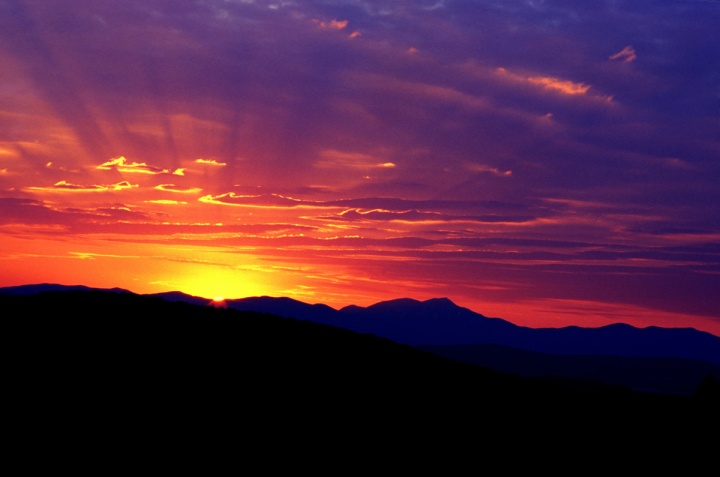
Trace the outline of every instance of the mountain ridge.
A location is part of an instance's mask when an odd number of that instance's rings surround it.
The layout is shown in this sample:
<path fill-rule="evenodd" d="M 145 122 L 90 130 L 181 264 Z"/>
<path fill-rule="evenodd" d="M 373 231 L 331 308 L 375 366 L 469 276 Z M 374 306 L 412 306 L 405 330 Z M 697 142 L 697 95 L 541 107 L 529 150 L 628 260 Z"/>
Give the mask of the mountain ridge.
<path fill-rule="evenodd" d="M 376 334 L 411 345 L 459 344 L 477 344 L 479 337 L 484 342 L 505 341 L 499 344 L 522 347 L 529 346 L 537 351 L 545 352 L 556 346 L 571 354 L 585 354 L 602 353 L 602 349 L 592 345 L 587 335 L 602 336 L 629 339 L 639 335 L 654 336 L 672 334 L 685 340 L 695 337 L 713 344 L 720 343 L 720 338 L 708 332 L 686 327 L 668 328 L 654 326 L 640 328 L 624 323 L 618 323 L 592 328 L 581 327 L 575 325 L 556 328 L 531 328 L 517 325 L 501 318 L 491 318 L 456 304 L 447 298 L 434 298 L 423 301 L 411 298 L 400 298 L 378 302 L 368 306 L 349 305 L 338 310 L 324 304 L 311 304 L 287 297 L 274 297 L 268 295 L 225 300 L 223 305 L 237 310 L 267 312 L 298 319 L 302 319 L 351 328 L 353 331 Z M 100 290 L 118 293 L 135 293 L 121 288 L 94 288 L 81 285 L 66 285 L 44 283 L 0 288 L 0 293 L 23 294 L 50 291 L 81 290 Z M 210 299 L 191 295 L 177 291 L 146 294 L 172 301 L 183 301 L 196 304 L 217 304 Z M 716 350 L 710 345 L 708 355 L 710 361 L 720 365 L 720 345 Z M 531 342 L 541 336 L 545 346 L 533 347 Z M 632 354 L 627 345 L 621 348 L 618 343 L 611 354 L 616 354 L 624 349 Z M 666 343 L 665 352 L 673 349 L 672 343 Z M 574 340 L 580 340 L 573 346 L 568 344 Z M 641 355 L 647 354 L 641 350 L 635 350 Z M 647 352 L 660 353 L 659 349 Z M 503 335 L 512 334 L 512 338 Z"/>
<path fill-rule="evenodd" d="M 440 304 L 469 312 L 476 316 L 491 320 L 496 320 L 508 323 L 519 328 L 538 330 L 581 329 L 597 329 L 613 327 L 625 327 L 638 330 L 651 329 L 690 330 L 720 338 L 720 337 L 709 332 L 690 327 L 663 327 L 652 325 L 642 328 L 626 323 L 620 322 L 594 327 L 583 327 L 579 325 L 570 325 L 559 327 L 538 327 L 534 328 L 516 324 L 499 317 L 490 317 L 465 307 L 458 305 L 447 297 L 438 297 L 422 300 L 407 297 L 384 300 L 365 306 L 350 304 L 337 309 L 322 303 L 310 303 L 284 296 L 258 295 L 248 297 L 227 299 L 224 301 L 233 303 L 253 301 L 268 300 L 298 304 L 302 306 L 319 307 L 341 312 L 371 309 L 380 309 L 406 303 L 415 305 L 430 304 Z M 119 287 L 105 288 L 80 285 L 67 285 L 52 283 L 41 283 L 0 287 L 0 293 L 21 294 L 32 294 L 46 291 L 93 290 L 108 291 L 118 293 L 132 293 L 141 295 L 162 297 L 171 301 L 177 301 L 182 300 L 197 303 L 210 303 L 214 299 L 190 294 L 179 291 L 172 291 L 143 294 Z"/>
<path fill-rule="evenodd" d="M 153 298 L 166 302 L 220 308 L 306 321 L 367 335 L 373 335 L 457 361 L 529 377 L 554 376 L 596 380 L 644 391 L 691 394 L 701 376 L 711 375 L 720 381 L 720 338 L 691 328 L 666 329 L 658 327 L 638 328 L 622 323 L 596 328 L 577 327 L 538 329 L 521 327 L 498 318 L 489 318 L 457 305 L 445 297 L 421 301 L 408 298 L 391 300 L 366 307 L 350 306 L 337 310 L 323 304 L 308 304 L 291 298 L 262 296 L 216 302 L 206 298 L 175 292 L 140 295 L 119 288 L 98 289 L 77 285 L 41 284 L 0 288 L 0 295 L 26 295 L 68 291 L 75 292 L 105 291 L 115 295 L 125 294 Z"/>

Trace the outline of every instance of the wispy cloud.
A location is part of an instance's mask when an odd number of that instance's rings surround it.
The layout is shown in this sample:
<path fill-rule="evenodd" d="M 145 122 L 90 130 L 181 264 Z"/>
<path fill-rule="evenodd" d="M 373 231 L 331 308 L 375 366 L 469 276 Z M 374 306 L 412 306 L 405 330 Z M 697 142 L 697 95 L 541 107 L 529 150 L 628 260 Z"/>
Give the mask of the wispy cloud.
<path fill-rule="evenodd" d="M 124 156 L 120 156 L 97 166 L 96 169 L 101 170 L 116 170 L 125 173 L 153 174 L 163 174 L 184 175 L 184 170 L 181 168 L 176 169 L 171 172 L 170 170 L 157 167 L 151 166 L 143 162 L 128 162 Z"/>
<path fill-rule="evenodd" d="M 66 181 L 60 181 L 51 186 L 37 186 L 27 187 L 27 191 L 50 192 L 66 192 L 70 193 L 77 192 L 98 192 L 117 191 L 135 188 L 137 188 L 138 184 L 132 184 L 126 180 L 115 184 L 103 185 L 83 185 L 70 183 Z"/>
<path fill-rule="evenodd" d="M 531 84 L 537 85 L 541 87 L 568 95 L 585 95 L 592 86 L 586 84 L 558 78 L 546 76 L 525 76 L 515 73 L 510 72 L 506 68 L 500 67 L 495 71 L 499 75 L 510 78 L 515 81 L 525 81 Z"/>
<path fill-rule="evenodd" d="M 196 194 L 202 192 L 202 188 L 197 188 L 191 187 L 185 188 L 179 187 L 174 184 L 160 184 L 155 187 L 156 190 L 159 190 L 169 192 L 187 194 Z"/>
<path fill-rule="evenodd" d="M 227 166 L 227 163 L 216 161 L 218 160 L 212 159 L 207 159 L 199 158 L 194 161 L 194 162 L 200 164 L 222 167 Z"/>
<path fill-rule="evenodd" d="M 609 56 L 609 60 L 615 60 L 623 62 L 632 62 L 637 59 L 637 55 L 635 50 L 630 44 L 621 50 L 616 53 Z"/>
<path fill-rule="evenodd" d="M 249 207 L 292 208 L 296 207 L 307 206 L 307 202 L 275 194 L 257 195 L 239 195 L 232 192 L 216 196 L 208 195 L 201 197 L 198 201 L 210 204 L 237 206 Z"/>
<path fill-rule="evenodd" d="M 360 170 L 383 169 L 391 169 L 396 167 L 395 163 L 389 161 L 385 161 L 381 158 L 363 153 L 339 151 L 337 150 L 326 150 L 320 152 L 321 159 L 315 162 L 315 166 L 321 168 L 360 169 Z"/>
<path fill-rule="evenodd" d="M 348 24 L 348 20 L 338 20 L 334 19 L 329 21 L 323 21 L 315 19 L 313 21 L 320 27 L 325 29 L 329 29 L 342 30 L 346 28 Z"/>

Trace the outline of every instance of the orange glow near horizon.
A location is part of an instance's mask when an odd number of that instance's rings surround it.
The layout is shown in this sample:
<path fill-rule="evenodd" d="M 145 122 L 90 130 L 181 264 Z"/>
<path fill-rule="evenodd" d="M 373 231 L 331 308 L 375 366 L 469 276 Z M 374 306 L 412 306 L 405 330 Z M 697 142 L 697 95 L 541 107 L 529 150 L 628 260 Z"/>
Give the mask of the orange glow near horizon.
<path fill-rule="evenodd" d="M 713 15 L 693 14 L 696 8 L 639 10 L 620 5 L 609 8 L 564 4 L 555 8 L 518 1 L 517 8 L 472 9 L 462 2 L 409 2 L 340 10 L 331 2 L 225 2 L 221 10 L 212 2 L 194 2 L 192 8 L 176 9 L 171 2 L 75 2 L 17 2 L 1 11 L 0 48 L 0 286 L 47 283 L 126 289 L 141 294 L 178 291 L 207 299 L 282 296 L 338 308 L 406 297 L 423 300 L 442 296 L 482 314 L 533 327 L 592 326 L 620 322 L 641 326 L 693 327 L 720 335 L 720 213 L 719 125 L 708 108 L 717 101 L 712 61 L 679 71 L 673 69 L 714 49 L 713 36 L 691 33 L 714 29 Z M 649 36 L 668 42 L 650 52 L 648 42 L 627 43 L 646 14 Z M 153 16 L 135 15 L 151 7 Z"/>
<path fill-rule="evenodd" d="M 448 255 L 465 253 L 462 248 L 419 243 L 411 248 L 397 248 L 384 240 L 362 238 L 376 232 L 379 237 L 405 229 L 417 236 L 442 224 L 442 219 L 430 221 L 388 209 L 360 210 L 345 224 L 348 213 L 344 206 L 337 207 L 333 216 L 325 204 L 316 204 L 320 213 L 327 217 L 320 228 L 306 217 L 313 214 L 291 203 L 284 212 L 291 220 L 295 211 L 298 226 L 282 223 L 272 225 L 267 222 L 268 209 L 250 207 L 238 214 L 250 223 L 233 225 L 232 214 L 222 218 L 230 224 L 161 225 L 143 223 L 148 219 L 140 217 L 140 223 L 108 222 L 85 228 L 79 223 L 62 228 L 56 225 L 30 227 L 19 224 L 4 224 L 0 229 L 6 231 L 0 266 L 3 270 L 0 286 L 40 283 L 79 284 L 101 288 L 121 287 L 140 294 L 177 291 L 212 300 L 216 297 L 285 296 L 309 303 L 322 303 L 337 309 L 349 305 L 368 306 L 381 301 L 407 297 L 423 300 L 442 296 L 484 315 L 505 319 L 519 325 L 532 327 L 601 326 L 617 322 L 625 322 L 641 326 L 659 325 L 671 327 L 683 323 L 720 336 L 720 327 L 710 316 L 665 311 L 627 304 L 567 299 L 524 299 L 513 291 L 514 285 L 501 286 L 497 279 L 476 275 L 473 281 L 484 280 L 486 285 L 473 284 L 461 275 L 452 274 L 423 276 L 419 271 L 432 265 L 422 254 Z M 484 266 L 506 267 L 514 263 L 513 254 L 505 255 L 504 247 L 496 246 L 497 252 L 485 250 Z M 374 219 L 394 217 L 398 219 L 377 226 L 387 227 L 387 231 L 370 231 Z M 197 203 L 185 211 L 190 219 L 210 206 Z M 133 207 L 107 208 L 104 214 L 133 214 Z M 512 222 L 494 222 L 495 230 L 514 229 Z M 304 221 L 308 224 L 302 233 L 288 233 L 288 229 L 302 227 Z M 536 261 L 539 266 L 553 265 L 554 261 Z M 234 207 L 211 205 L 222 210 L 239 210 Z M 490 258 L 503 251 L 501 260 Z M 152 233 L 136 233 L 149 227 Z M 546 227 L 542 221 L 532 227 Z M 344 237 L 337 234 L 344 230 L 349 234 Z M 652 262 L 646 259 L 644 266 L 653 266 Z M 84 232 L 70 234 L 73 228 Z M 496 300 L 498 296 L 506 296 L 505 301 Z"/>

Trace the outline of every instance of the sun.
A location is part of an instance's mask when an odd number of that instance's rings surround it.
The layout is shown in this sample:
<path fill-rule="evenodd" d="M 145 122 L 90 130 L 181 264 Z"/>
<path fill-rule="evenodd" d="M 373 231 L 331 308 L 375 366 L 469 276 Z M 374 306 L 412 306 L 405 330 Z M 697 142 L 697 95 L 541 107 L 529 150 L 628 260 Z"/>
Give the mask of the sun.
<path fill-rule="evenodd" d="M 276 288 L 271 280 L 275 275 L 252 269 L 233 265 L 223 266 L 200 264 L 193 264 L 180 269 L 176 270 L 173 277 L 164 281 L 172 282 L 172 288 L 194 296 L 203 297 L 212 302 L 270 294 L 269 290 Z M 203 260 L 214 264 L 227 257 L 207 256 L 200 254 L 196 254 L 197 260 Z"/>

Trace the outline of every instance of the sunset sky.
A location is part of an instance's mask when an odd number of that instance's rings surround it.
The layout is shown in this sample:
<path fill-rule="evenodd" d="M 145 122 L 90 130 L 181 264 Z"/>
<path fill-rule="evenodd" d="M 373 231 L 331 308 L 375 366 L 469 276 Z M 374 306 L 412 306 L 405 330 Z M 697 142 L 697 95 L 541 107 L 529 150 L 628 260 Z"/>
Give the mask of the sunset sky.
<path fill-rule="evenodd" d="M 141 294 L 176 290 L 205 297 L 283 296 L 338 308 L 351 304 L 366 306 L 386 299 L 445 297 L 478 313 L 530 327 L 595 326 L 621 322 L 637 326 L 694 327 L 720 336 L 720 1 L 422 0 L 405 1 L 323 0 L 0 0 L 0 286 L 45 283 L 124 288 Z"/>

